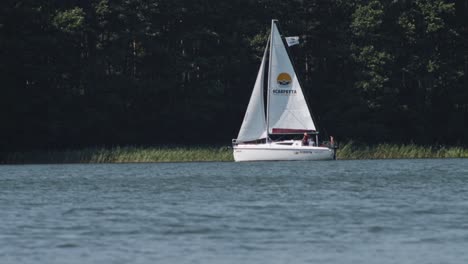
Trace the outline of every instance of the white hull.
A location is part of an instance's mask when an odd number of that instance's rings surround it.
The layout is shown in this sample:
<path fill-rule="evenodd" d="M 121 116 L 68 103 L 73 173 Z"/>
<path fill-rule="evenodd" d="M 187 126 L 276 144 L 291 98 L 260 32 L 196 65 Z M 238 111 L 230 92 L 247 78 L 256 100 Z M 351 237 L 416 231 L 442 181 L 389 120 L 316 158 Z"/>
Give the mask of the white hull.
<path fill-rule="evenodd" d="M 237 162 L 240 161 L 289 161 L 322 160 L 332 160 L 334 157 L 334 151 L 331 149 L 326 147 L 302 146 L 299 141 L 294 141 L 292 145 L 286 145 L 282 142 L 261 144 L 239 144 L 233 147 L 234 160 Z"/>

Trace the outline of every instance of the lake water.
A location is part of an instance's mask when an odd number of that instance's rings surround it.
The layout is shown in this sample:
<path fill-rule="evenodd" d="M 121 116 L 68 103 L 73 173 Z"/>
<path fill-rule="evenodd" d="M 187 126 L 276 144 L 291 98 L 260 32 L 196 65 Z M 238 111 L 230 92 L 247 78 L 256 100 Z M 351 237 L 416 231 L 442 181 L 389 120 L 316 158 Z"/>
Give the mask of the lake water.
<path fill-rule="evenodd" d="M 443 160 L 393 160 L 302 162 L 238 163 L 193 163 L 0 166 L 0 263 L 277 263 L 468 263 L 468 159 L 447 159 Z"/>

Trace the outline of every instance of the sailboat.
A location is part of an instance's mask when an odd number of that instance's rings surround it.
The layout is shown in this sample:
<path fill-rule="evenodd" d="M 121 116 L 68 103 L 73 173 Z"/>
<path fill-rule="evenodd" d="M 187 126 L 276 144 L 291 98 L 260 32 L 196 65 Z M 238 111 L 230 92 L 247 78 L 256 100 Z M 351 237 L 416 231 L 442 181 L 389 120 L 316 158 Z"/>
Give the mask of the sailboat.
<path fill-rule="evenodd" d="M 266 161 L 299 160 L 330 160 L 335 158 L 336 149 L 331 141 L 327 145 L 319 144 L 318 132 L 306 101 L 299 81 L 285 44 L 285 40 L 279 32 L 277 20 L 272 20 L 270 35 L 266 45 L 262 60 L 246 113 L 237 138 L 232 140 L 234 161 Z M 288 137 L 292 137 L 304 134 L 315 136 L 315 142 L 305 145 L 302 140 L 286 139 Z M 264 103 L 266 97 L 266 109 Z"/>

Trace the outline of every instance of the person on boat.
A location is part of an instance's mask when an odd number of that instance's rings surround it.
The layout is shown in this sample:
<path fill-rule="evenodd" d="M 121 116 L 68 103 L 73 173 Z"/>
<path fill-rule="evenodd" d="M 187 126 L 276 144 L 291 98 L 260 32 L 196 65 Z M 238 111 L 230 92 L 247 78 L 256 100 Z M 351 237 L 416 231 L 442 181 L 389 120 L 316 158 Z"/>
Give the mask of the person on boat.
<path fill-rule="evenodd" d="M 309 136 L 305 131 L 302 141 L 302 145 L 304 146 L 308 146 L 309 144 Z"/>

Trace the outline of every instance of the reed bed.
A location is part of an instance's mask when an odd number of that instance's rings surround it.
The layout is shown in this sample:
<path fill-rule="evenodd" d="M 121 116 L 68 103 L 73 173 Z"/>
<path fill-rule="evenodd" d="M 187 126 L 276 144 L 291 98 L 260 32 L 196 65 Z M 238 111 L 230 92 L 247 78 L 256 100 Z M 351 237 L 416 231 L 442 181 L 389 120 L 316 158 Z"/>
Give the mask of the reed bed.
<path fill-rule="evenodd" d="M 96 148 L 87 148 L 79 150 L 63 150 L 41 151 L 34 151 L 16 152 L 3 154 L 0 158 L 0 163 L 7 164 L 22 164 L 31 163 L 35 164 L 52 163 L 132 163 L 155 162 L 183 162 L 206 161 L 233 161 L 232 150 L 228 147 L 130 147 Z"/>
<path fill-rule="evenodd" d="M 208 147 L 204 146 L 194 147 L 173 147 L 169 146 L 161 147 L 140 147 L 128 146 L 126 147 L 100 148 L 88 148 L 77 150 L 63 150 L 33 151 L 13 152 L 0 154 L 0 164 L 34 164 L 57 163 L 128 163 L 151 162 L 185 162 L 208 161 L 233 161 L 232 150 L 230 147 Z M 352 159 L 403 159 L 426 158 L 468 158 L 468 148 L 440 146 L 423 146 L 412 144 L 403 145 L 393 144 L 381 144 L 369 146 L 352 142 L 341 144 L 337 154 L 337 159 L 343 160 Z"/>
<path fill-rule="evenodd" d="M 367 145 L 358 144 L 351 142 L 349 142 L 341 145 L 337 153 L 337 159 L 411 159 L 434 158 L 468 158 L 468 148 L 443 146 L 424 146 L 413 144 L 406 144 L 402 145 L 396 144 L 389 144 L 385 143 L 371 146 Z"/>

